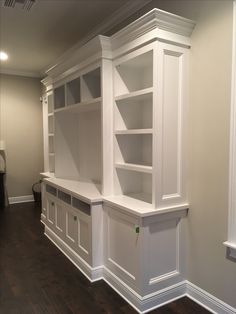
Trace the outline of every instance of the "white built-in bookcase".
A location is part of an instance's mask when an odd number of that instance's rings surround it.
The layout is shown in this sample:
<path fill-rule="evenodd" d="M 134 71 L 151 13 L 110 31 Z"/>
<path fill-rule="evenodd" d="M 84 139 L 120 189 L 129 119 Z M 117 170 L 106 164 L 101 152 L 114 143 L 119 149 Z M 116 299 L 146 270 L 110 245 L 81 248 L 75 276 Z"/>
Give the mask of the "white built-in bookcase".
<path fill-rule="evenodd" d="M 142 314 L 161 304 L 183 295 L 183 291 L 172 288 L 185 283 L 184 254 L 180 223 L 181 219 L 187 215 L 188 203 L 186 189 L 186 166 L 187 160 L 186 147 L 188 99 L 187 97 L 189 38 L 195 25 L 192 21 L 155 9 L 110 37 L 97 36 L 76 51 L 72 50 L 70 55 L 60 60 L 48 70 L 48 77 L 42 82 L 46 85 L 48 109 L 44 122 L 46 135 L 45 156 L 51 173 L 46 175 L 43 186 L 43 205 L 41 218 L 45 226 L 45 233 L 79 268 L 91 280 L 105 279 L 113 287 Z"/>
<path fill-rule="evenodd" d="M 153 158 L 152 154 L 153 140 L 153 64 L 154 53 L 151 45 L 140 49 L 119 58 L 114 63 L 114 169 L 114 195 L 125 195 L 152 204 L 152 197 L 153 193 L 152 188 Z"/>
<path fill-rule="evenodd" d="M 168 25 L 169 31 L 160 29 L 157 34 L 152 23 L 143 34 L 138 35 L 132 25 L 110 37 L 99 36 L 81 48 L 76 61 L 68 60 L 49 71 L 52 89 L 48 117 L 48 151 L 50 172 L 55 172 L 55 177 L 71 180 L 90 180 L 92 184 L 101 184 L 100 192 L 112 202 L 123 205 L 128 202 L 131 207 L 153 209 L 186 205 L 185 170 L 186 166 L 185 153 L 187 98 L 187 66 L 189 39 L 193 24 L 184 19 L 180 20 L 172 15 L 173 23 Z M 171 18 L 159 10 L 157 22 L 160 16 L 165 20 Z M 172 31 L 181 33 L 173 36 Z M 148 14 L 143 20 L 149 20 Z"/>

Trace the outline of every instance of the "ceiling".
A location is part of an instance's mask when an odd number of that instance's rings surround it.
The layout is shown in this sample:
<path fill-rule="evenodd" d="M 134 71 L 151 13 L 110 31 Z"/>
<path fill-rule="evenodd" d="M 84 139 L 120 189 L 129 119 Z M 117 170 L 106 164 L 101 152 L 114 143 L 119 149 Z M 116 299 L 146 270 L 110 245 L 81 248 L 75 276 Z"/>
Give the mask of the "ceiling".
<path fill-rule="evenodd" d="M 0 49 L 9 54 L 9 59 L 5 62 L 1 62 L 0 67 L 0 73 L 19 74 L 33 76 L 42 76 L 44 71 L 48 66 L 52 65 L 59 56 L 74 45 L 79 41 L 91 38 L 98 33 L 103 33 L 116 25 L 150 1 L 146 0 L 43 0 L 36 0 L 30 11 L 22 10 L 22 3 L 16 3 L 14 8 L 3 6 L 5 0 L 0 0 Z M 20 2 L 24 0 L 16 0 Z"/>

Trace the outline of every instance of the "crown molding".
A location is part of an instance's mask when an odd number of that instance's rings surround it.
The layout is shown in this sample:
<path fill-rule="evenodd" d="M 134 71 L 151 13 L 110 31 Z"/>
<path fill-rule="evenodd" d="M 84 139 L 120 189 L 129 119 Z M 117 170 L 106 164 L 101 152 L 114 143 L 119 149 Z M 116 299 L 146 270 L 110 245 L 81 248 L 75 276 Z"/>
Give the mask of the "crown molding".
<path fill-rule="evenodd" d="M 71 58 L 76 51 L 87 43 L 93 38 L 98 35 L 104 34 L 113 28 L 121 23 L 130 16 L 138 11 L 153 0 L 130 0 L 124 5 L 119 9 L 111 15 L 100 24 L 95 27 L 85 36 L 76 44 L 59 57 L 54 63 L 48 66 L 41 71 L 41 75 L 42 77 L 49 72 L 56 66 L 62 63 L 66 60 Z"/>
<path fill-rule="evenodd" d="M 70 56 L 66 55 L 56 64 L 46 71 L 46 74 L 50 76 L 54 80 L 52 82 L 59 81 L 65 77 L 70 75 L 77 71 L 82 69 L 87 65 L 93 63 L 102 58 L 112 59 L 110 40 L 109 37 L 98 35 L 89 41 L 84 45 L 71 53 L 70 52 Z"/>
<path fill-rule="evenodd" d="M 0 68 L 0 74 L 4 74 L 8 75 L 19 76 L 35 78 L 39 78 L 39 79 L 43 77 L 42 73 L 40 72 L 23 71 L 19 70 L 15 70 L 4 68 Z"/>
<path fill-rule="evenodd" d="M 183 45 L 190 46 L 190 42 L 189 38 L 191 35 L 196 23 L 193 21 L 171 13 L 166 12 L 162 10 L 155 8 L 116 33 L 111 37 L 112 48 L 117 49 L 125 44 L 135 40 L 146 34 L 156 30 L 155 34 L 152 35 L 153 38 L 162 39 L 163 35 L 163 31 L 165 33 L 164 37 L 168 38 L 168 33 L 173 34 L 176 36 L 170 35 L 169 41 L 174 41 Z"/>

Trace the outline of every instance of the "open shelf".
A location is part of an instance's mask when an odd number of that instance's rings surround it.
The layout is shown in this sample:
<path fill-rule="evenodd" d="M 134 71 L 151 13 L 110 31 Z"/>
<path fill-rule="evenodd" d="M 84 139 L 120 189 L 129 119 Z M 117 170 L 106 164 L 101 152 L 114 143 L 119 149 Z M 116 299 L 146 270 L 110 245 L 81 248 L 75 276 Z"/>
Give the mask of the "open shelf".
<path fill-rule="evenodd" d="M 79 103 L 81 101 L 80 84 L 80 79 L 79 77 L 71 81 L 66 84 L 66 103 L 67 105 L 71 105 Z"/>
<path fill-rule="evenodd" d="M 64 85 L 59 87 L 58 87 L 54 89 L 54 109 L 58 109 L 64 107 L 65 105 L 65 87 Z"/>
<path fill-rule="evenodd" d="M 151 50 L 117 65 L 114 70 L 115 90 L 115 96 L 123 95 L 128 93 L 145 89 L 153 86 L 153 51 Z"/>
<path fill-rule="evenodd" d="M 139 200 L 148 203 L 152 204 L 152 175 L 148 173 L 138 172 L 130 170 L 117 168 L 115 172 L 115 195 L 124 195 L 136 200 Z"/>
<path fill-rule="evenodd" d="M 152 119 L 153 121 L 152 114 L 152 92 L 149 91 L 153 89 L 146 89 L 144 93 L 136 92 L 130 94 L 116 98 L 115 111 L 115 130 L 122 130 L 143 129 L 151 129 L 153 124 Z"/>
<path fill-rule="evenodd" d="M 122 163 L 128 163 L 147 166 L 152 166 L 152 134 L 131 134 L 129 135 L 116 135 L 115 146 L 115 162 Z"/>
<path fill-rule="evenodd" d="M 82 101 L 85 101 L 101 97 L 101 78 L 100 67 L 83 75 L 81 79 L 81 93 Z"/>
<path fill-rule="evenodd" d="M 66 106 L 66 107 L 55 110 L 55 113 L 61 112 L 76 113 L 92 111 L 100 110 L 101 106 L 101 97 L 97 98 L 82 102 L 71 105 Z"/>

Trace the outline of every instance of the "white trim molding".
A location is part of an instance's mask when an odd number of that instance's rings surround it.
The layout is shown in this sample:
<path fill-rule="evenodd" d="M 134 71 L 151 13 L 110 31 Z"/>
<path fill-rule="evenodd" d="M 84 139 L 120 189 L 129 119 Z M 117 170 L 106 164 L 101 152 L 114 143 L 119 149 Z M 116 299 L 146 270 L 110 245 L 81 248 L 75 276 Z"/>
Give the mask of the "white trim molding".
<path fill-rule="evenodd" d="M 230 150 L 229 171 L 229 205 L 228 228 L 228 238 L 224 245 L 228 246 L 229 254 L 231 257 L 236 259 L 236 0 L 234 0 L 233 5 L 233 27 L 232 50 L 232 70 L 231 93 L 231 107 L 230 144 Z"/>
<path fill-rule="evenodd" d="M 221 300 L 210 294 L 204 290 L 188 281 L 186 283 L 186 296 L 192 300 L 208 310 L 209 311 L 216 314 L 234 314 L 236 313 L 236 309 L 227 304 Z"/>
<path fill-rule="evenodd" d="M 9 197 L 9 203 L 12 204 L 18 203 L 33 202 L 34 200 L 34 199 L 33 195 L 27 195 L 25 196 Z"/>

